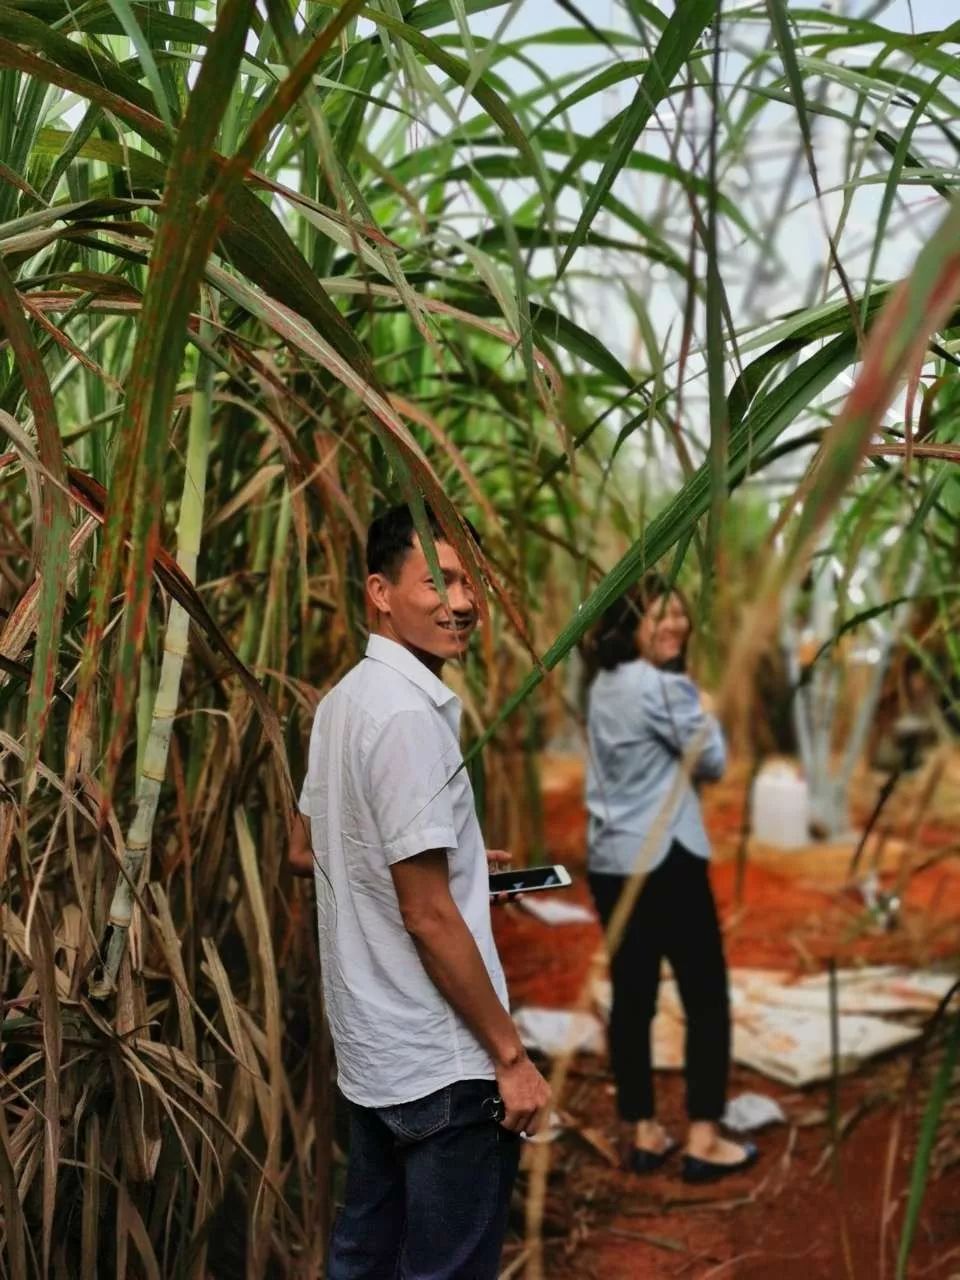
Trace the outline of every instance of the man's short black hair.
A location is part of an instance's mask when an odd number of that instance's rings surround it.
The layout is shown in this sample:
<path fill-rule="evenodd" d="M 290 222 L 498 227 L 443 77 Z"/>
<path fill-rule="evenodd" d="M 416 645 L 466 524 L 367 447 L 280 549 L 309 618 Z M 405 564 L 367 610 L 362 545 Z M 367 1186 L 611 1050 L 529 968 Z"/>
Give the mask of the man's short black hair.
<path fill-rule="evenodd" d="M 377 516 L 371 523 L 368 530 L 366 549 L 367 574 L 382 574 L 392 580 L 396 579 L 405 556 L 413 547 L 416 530 L 412 513 L 408 504 L 400 504 L 389 509 Z M 425 502 L 424 509 L 432 536 L 438 541 L 449 541 L 431 506 Z M 480 536 L 471 522 L 462 517 L 477 546 L 481 545 Z"/>

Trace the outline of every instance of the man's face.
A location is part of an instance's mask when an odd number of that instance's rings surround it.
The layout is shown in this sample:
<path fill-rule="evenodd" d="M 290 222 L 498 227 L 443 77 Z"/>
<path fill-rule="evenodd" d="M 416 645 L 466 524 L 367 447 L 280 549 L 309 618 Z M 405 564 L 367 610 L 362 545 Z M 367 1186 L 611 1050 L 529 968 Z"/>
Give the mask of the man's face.
<path fill-rule="evenodd" d="M 446 593 L 446 602 L 440 597 L 418 536 L 414 534 L 414 543 L 402 561 L 395 580 L 379 573 L 368 577 L 368 591 L 379 616 L 379 632 L 414 651 L 431 667 L 438 670 L 444 661 L 462 657 L 477 623 L 478 611 L 474 589 L 454 548 L 447 541 L 435 540 L 435 546 Z"/>

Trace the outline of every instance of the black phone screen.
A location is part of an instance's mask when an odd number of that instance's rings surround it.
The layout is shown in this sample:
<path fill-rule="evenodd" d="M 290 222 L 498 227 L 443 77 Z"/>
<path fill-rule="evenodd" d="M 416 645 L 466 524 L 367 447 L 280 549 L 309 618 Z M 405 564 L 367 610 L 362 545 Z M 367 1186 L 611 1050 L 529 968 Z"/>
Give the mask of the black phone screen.
<path fill-rule="evenodd" d="M 554 866 L 543 866 L 491 873 L 489 877 L 490 893 L 518 893 L 563 886 L 568 882 L 561 878 Z"/>

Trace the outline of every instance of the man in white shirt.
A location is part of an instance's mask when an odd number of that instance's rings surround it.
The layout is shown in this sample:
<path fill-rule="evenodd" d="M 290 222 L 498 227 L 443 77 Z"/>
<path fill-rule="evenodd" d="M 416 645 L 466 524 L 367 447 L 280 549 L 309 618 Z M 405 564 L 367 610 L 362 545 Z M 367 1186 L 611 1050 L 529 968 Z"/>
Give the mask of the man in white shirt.
<path fill-rule="evenodd" d="M 290 859 L 296 871 L 315 874 L 324 997 L 338 1064 L 338 1083 L 352 1114 L 346 1198 L 333 1232 L 327 1280 L 492 1280 L 496 1276 L 519 1154 L 519 1133 L 535 1133 L 549 1099 L 549 1087 L 527 1056 L 508 1011 L 506 985 L 491 932 L 487 857 L 459 744 L 460 702 L 438 677 L 445 661 L 463 658 L 478 617 L 472 582 L 432 513 L 427 510 L 445 589 L 439 593 L 408 508 L 398 506 L 372 522 L 367 541 L 367 592 L 377 618 L 364 658 L 321 701 L 314 720 L 300 805 L 305 821 L 295 827 Z"/>

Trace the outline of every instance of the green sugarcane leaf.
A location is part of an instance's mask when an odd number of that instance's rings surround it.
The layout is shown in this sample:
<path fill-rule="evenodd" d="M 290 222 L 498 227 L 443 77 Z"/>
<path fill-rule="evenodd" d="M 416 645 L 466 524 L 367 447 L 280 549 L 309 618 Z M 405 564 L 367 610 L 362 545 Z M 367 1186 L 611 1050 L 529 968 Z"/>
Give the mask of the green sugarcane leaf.
<path fill-rule="evenodd" d="M 159 186 L 163 182 L 167 167 L 160 161 L 128 143 L 124 145 L 100 138 L 77 136 L 61 130 L 47 127 L 38 131 L 33 143 L 32 154 L 38 156 L 69 156 L 68 164 L 73 157 L 70 153 L 71 147 L 75 156 L 101 161 L 105 164 L 127 172 L 133 186 Z M 100 113 L 99 107 L 92 107 L 91 113 Z"/>
<path fill-rule="evenodd" d="M 552 122 L 556 117 L 564 114 L 581 102 L 628 79 L 634 79 L 645 72 L 648 66 L 648 60 L 631 59 L 598 72 L 555 104 L 538 122 L 533 136 Z"/>
<path fill-rule="evenodd" d="M 551 670 L 577 645 L 619 595 L 668 554 L 694 527 L 709 508 L 711 496 L 711 470 L 709 464 L 700 467 L 659 515 L 652 520 L 642 536 L 601 581 L 540 659 L 545 672 Z M 731 433 L 727 472 L 729 485 L 734 488 L 751 472 L 752 465 L 794 420 L 800 411 L 853 361 L 856 351 L 855 338 L 843 333 L 791 373 L 768 394 L 757 399 L 746 418 Z M 478 751 L 542 681 L 544 672 L 535 668 L 499 710 L 472 750 Z"/>
<path fill-rule="evenodd" d="M 183 276 L 185 231 L 192 227 L 213 147 L 242 56 L 253 0 L 227 0 L 220 14 L 171 155 L 163 209 L 158 221 L 127 397 L 125 401 L 108 511 L 69 733 L 68 771 L 75 769 L 88 734 L 95 675 L 124 544 L 131 535 L 134 544 L 128 562 L 125 590 L 127 604 L 116 673 L 112 757 L 108 762 L 106 789 L 109 796 L 124 731 L 134 697 L 135 677 L 146 618 L 154 538 L 163 474 L 162 457 L 189 313 L 197 286 Z"/>
<path fill-rule="evenodd" d="M 158 110 L 168 129 L 172 131 L 174 127 L 175 104 L 171 104 L 168 98 L 165 86 L 160 76 L 151 46 L 146 39 L 132 7 L 127 0 L 108 0 L 109 5 L 116 16 L 124 33 L 134 46 L 146 79 L 150 87 Z"/>
<path fill-rule="evenodd" d="M 367 351 L 319 283 L 314 272 L 273 211 L 243 184 L 233 188 L 226 198 L 227 221 L 220 236 L 225 254 L 250 280 L 287 305 L 302 314 L 317 328 L 323 332 L 335 348 L 367 381 L 376 382 L 377 378 Z"/>
<path fill-rule="evenodd" d="M 4 263 L 0 259 L 0 319 L 17 360 L 36 426 L 39 459 L 50 478 L 44 484 L 37 536 L 41 579 L 36 641 L 28 700 L 22 800 L 26 844 L 28 803 L 35 784 L 41 743 L 55 689 L 69 561 L 70 518 L 65 488 L 65 464 L 54 402 L 46 371 L 24 315 L 19 295 Z M 44 1028 L 46 1113 L 44 1117 L 42 1216 L 41 1243 L 44 1270 L 48 1267 L 52 1243 L 60 1137 L 59 1081 L 61 1026 L 55 988 L 52 937 L 46 914 L 38 912 L 29 944 L 36 949 L 36 963 Z"/>
<path fill-rule="evenodd" d="M 870 303 L 873 282 L 880 253 L 885 239 L 887 227 L 909 152 L 909 144 L 918 125 L 943 77 L 941 74 L 933 80 L 925 92 L 916 103 L 903 130 L 897 139 L 889 172 L 886 180 L 880 209 L 877 216 L 876 227 L 865 281 L 861 311 L 861 322 L 865 324 Z"/>
<path fill-rule="evenodd" d="M 634 387 L 636 380 L 598 338 L 555 309 L 542 305 L 533 304 L 530 308 L 530 320 L 534 334 L 546 341 L 559 346 L 582 359 L 621 386 Z M 487 316 L 501 313 L 493 297 L 481 295 L 451 297 L 450 301 L 464 310 L 478 316 Z"/>
<path fill-rule="evenodd" d="M 417 30 L 424 31 L 453 22 L 455 18 L 453 0 L 424 0 L 424 2 L 412 8 L 407 14 L 405 20 L 408 25 Z M 472 16 L 505 6 L 509 0 L 456 0 L 465 15 Z"/>
<path fill-rule="evenodd" d="M 718 0 L 687 0 L 677 5 L 662 34 L 631 105 L 623 115 L 608 157 L 598 178 L 591 188 L 570 244 L 566 248 L 558 269 L 558 275 L 562 274 L 580 246 L 601 205 L 603 197 L 612 187 L 659 103 L 666 95 L 673 80 L 717 11 Z"/>
<path fill-rule="evenodd" d="M 14 353 L 36 424 L 38 458 L 50 478 L 43 484 L 41 511 L 35 512 L 38 561 L 42 566 L 37 635 L 28 700 L 24 770 L 24 804 L 33 789 L 40 747 L 55 688 L 67 579 L 70 530 L 69 509 L 64 489 L 65 465 L 56 411 L 46 370 L 23 311 L 23 306 L 11 276 L 0 257 L 0 319 Z"/>
<path fill-rule="evenodd" d="M 144 438 L 135 474 L 135 492 L 131 506 L 131 547 L 125 582 L 126 602 L 116 680 L 114 731 L 108 748 L 106 790 L 110 794 L 123 747 L 124 728 L 132 703 L 135 673 L 141 650 L 162 493 L 162 458 L 190 310 L 219 229 L 226 216 L 227 200 L 267 144 L 272 133 L 308 87 L 319 62 L 360 7 L 358 0 L 348 0 L 329 24 L 308 45 L 305 52 L 251 124 L 239 148 L 221 168 L 204 204 L 196 201 L 207 166 L 214 158 L 213 144 L 242 59 L 245 33 L 252 14 L 249 0 L 228 0 L 220 15 L 171 158 L 166 198 L 155 238 L 138 345 L 144 354 L 143 366 L 133 363 L 142 386 L 132 383 L 128 399 L 146 407 L 132 410 L 132 435 Z M 79 689 L 74 711 L 81 722 Z M 191 165 L 196 169 L 187 176 L 183 171 Z"/>
<path fill-rule="evenodd" d="M 946 1045 L 922 1119 L 911 1175 L 909 1192 L 898 1253 L 896 1269 L 896 1280 L 906 1280 L 910 1252 L 925 1194 L 934 1142 L 947 1099 L 953 1086 L 953 1075 L 960 1051 L 960 1014 L 955 1014 L 946 1036 Z"/>
<path fill-rule="evenodd" d="M 157 116 L 157 105 L 149 90 L 101 54 L 68 38 L 65 34 L 32 15 L 0 3 L 0 36 L 24 46 L 24 50 L 36 51 L 43 54 L 51 63 L 67 72 L 96 82 L 106 91 L 153 115 Z"/>
<path fill-rule="evenodd" d="M 361 11 L 364 17 L 380 26 L 408 44 L 457 83 L 465 87 L 471 84 L 472 74 L 469 64 L 449 53 L 439 44 L 414 27 L 379 10 L 364 7 Z M 530 173 L 537 179 L 548 208 L 551 201 L 538 154 L 531 145 L 526 132 L 500 95 L 489 85 L 484 77 L 480 77 L 472 87 L 471 94 L 500 128 L 504 135 L 527 161 Z"/>
<path fill-rule="evenodd" d="M 60 27 L 79 33 L 122 35 L 126 33 L 121 20 L 112 5 L 75 5 L 66 0 L 27 0 L 25 3 L 8 4 L 10 8 L 39 20 L 49 26 Z M 142 31 L 148 32 L 158 41 L 178 41 L 186 45 L 205 45 L 210 41 L 210 27 L 183 14 L 173 14 L 155 6 L 133 0 L 127 6 Z"/>
<path fill-rule="evenodd" d="M 956 199 L 938 228 L 922 248 L 911 274 L 889 297 L 870 334 L 864 354 L 863 367 L 843 409 L 825 436 L 813 484 L 805 499 L 795 533 L 783 560 L 787 570 L 806 553 L 830 511 L 835 507 L 862 462 L 867 447 L 900 383 L 918 366 L 932 333 L 953 311 L 960 293 L 960 200 Z"/>

